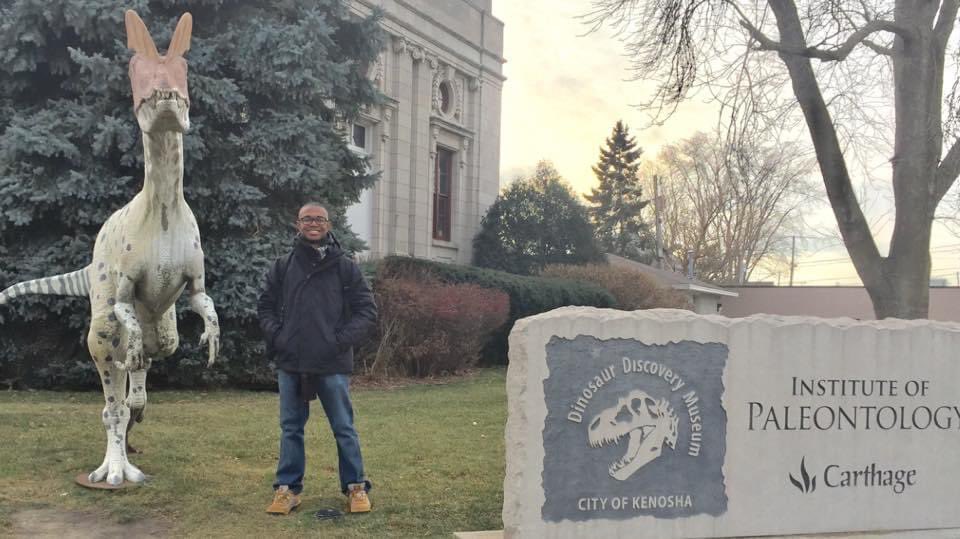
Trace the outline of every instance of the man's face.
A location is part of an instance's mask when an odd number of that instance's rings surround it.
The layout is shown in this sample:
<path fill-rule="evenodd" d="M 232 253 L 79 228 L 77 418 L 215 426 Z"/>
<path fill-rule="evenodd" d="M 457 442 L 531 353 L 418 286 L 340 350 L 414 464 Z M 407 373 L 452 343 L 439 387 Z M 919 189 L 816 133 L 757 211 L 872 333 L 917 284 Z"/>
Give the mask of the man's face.
<path fill-rule="evenodd" d="M 330 229 L 330 223 L 326 209 L 315 206 L 308 206 L 301 209 L 298 215 L 296 226 L 303 238 L 310 242 L 319 242 L 325 237 Z"/>

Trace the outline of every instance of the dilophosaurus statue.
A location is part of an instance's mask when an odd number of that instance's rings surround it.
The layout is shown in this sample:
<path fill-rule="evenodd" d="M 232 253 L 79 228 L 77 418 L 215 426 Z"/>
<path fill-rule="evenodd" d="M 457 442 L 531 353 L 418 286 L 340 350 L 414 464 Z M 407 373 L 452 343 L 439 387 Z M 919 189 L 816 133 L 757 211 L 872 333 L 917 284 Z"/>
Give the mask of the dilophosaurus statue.
<path fill-rule="evenodd" d="M 152 361 L 172 355 L 179 345 L 174 302 L 188 288 L 191 309 L 203 317 L 205 328 L 199 343 L 208 345 L 208 367 L 219 353 L 220 330 L 214 303 L 205 292 L 203 254 L 196 220 L 183 195 L 183 133 L 189 129 L 189 100 L 187 88 L 187 64 L 183 55 L 189 48 L 193 21 L 189 12 L 181 16 L 165 55 L 160 55 L 144 23 L 132 9 L 124 14 L 129 48 L 135 52 L 129 64 L 135 116 L 142 131 L 145 168 L 143 188 L 131 201 L 107 219 L 96 238 L 91 265 L 78 271 L 16 284 L 0 292 L 0 304 L 23 294 L 88 295 L 91 302 L 91 323 L 86 343 L 100 375 L 106 404 L 101 415 L 107 434 L 107 450 L 102 464 L 88 476 L 91 483 L 104 481 L 115 486 L 127 481 L 142 482 L 146 476 L 128 460 L 127 434 L 134 421 L 141 419 L 146 402 L 146 375 Z"/>

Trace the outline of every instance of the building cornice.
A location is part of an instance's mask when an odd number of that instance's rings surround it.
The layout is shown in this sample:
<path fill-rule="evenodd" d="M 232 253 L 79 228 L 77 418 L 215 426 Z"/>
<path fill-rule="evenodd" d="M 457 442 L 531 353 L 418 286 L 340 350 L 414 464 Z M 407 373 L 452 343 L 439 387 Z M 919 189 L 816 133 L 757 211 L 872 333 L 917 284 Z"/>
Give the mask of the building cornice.
<path fill-rule="evenodd" d="M 429 43 L 434 50 L 439 50 L 482 73 L 482 75 L 488 75 L 502 82 L 507 79 L 502 74 L 491 70 L 478 59 L 470 58 L 445 45 L 417 28 L 406 23 L 385 13 L 385 18 L 381 23 L 386 31 L 392 35 L 394 39 L 401 37 L 406 39 L 412 45 L 427 48 L 417 42 Z M 473 49 L 477 52 L 478 56 L 488 56 L 496 61 L 501 65 L 507 62 L 501 55 L 482 46 L 478 46 L 455 32 L 451 32 L 448 28 L 431 17 L 402 0 L 392 0 L 430 23 L 445 30 L 447 34 Z M 361 5 L 369 11 L 378 6 L 367 0 L 352 0 L 351 4 Z M 395 30 L 391 32 L 390 26 L 398 27 L 402 32 Z M 417 36 L 417 41 L 411 40 L 409 36 Z M 492 18 L 492 15 L 486 14 Z"/>
<path fill-rule="evenodd" d="M 473 138 L 476 136 L 476 132 L 438 116 L 431 116 L 430 123 L 431 128 L 438 127 L 466 138 Z"/>

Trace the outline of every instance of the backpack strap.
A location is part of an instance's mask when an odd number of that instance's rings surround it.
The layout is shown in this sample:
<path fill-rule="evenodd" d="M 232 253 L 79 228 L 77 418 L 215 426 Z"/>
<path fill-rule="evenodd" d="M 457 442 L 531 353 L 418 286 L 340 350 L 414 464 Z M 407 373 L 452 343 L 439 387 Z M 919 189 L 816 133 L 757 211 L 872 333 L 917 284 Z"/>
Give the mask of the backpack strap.
<path fill-rule="evenodd" d="M 283 326 L 285 319 L 284 291 L 283 286 L 286 276 L 289 271 L 290 265 L 294 254 L 292 251 L 285 256 L 286 260 L 282 263 L 284 270 L 280 275 L 279 286 L 279 290 L 280 316 L 280 325 Z"/>

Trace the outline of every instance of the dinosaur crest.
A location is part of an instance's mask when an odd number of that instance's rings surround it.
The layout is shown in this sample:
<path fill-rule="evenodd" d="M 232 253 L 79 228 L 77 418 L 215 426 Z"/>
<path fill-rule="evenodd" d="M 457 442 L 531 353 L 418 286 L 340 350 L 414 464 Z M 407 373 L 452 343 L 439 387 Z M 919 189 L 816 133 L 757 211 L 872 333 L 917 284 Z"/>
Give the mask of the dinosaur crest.
<path fill-rule="evenodd" d="M 589 442 L 592 447 L 601 447 L 610 443 L 617 444 L 625 437 L 629 440 L 626 454 L 608 468 L 610 476 L 622 481 L 628 478 L 642 467 L 661 455 L 662 448 L 666 443 L 671 449 L 675 448 L 678 432 L 678 419 L 666 399 L 656 400 L 643 391 L 635 389 L 625 396 L 618 399 L 617 403 L 601 412 L 589 423 Z"/>
<path fill-rule="evenodd" d="M 187 79 L 187 62 L 183 56 L 190 47 L 192 28 L 192 17 L 189 12 L 182 15 L 173 34 L 169 47 L 164 55 L 160 54 L 142 19 L 132 10 L 128 10 L 125 14 L 128 47 L 135 52 L 129 63 L 129 75 L 132 89 L 134 110 L 142 129 L 147 132 L 170 130 L 184 132 L 189 128 L 189 99 Z"/>

